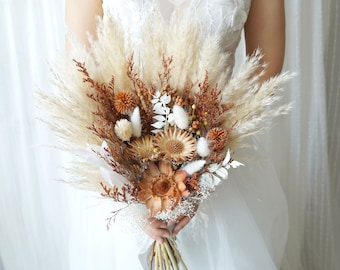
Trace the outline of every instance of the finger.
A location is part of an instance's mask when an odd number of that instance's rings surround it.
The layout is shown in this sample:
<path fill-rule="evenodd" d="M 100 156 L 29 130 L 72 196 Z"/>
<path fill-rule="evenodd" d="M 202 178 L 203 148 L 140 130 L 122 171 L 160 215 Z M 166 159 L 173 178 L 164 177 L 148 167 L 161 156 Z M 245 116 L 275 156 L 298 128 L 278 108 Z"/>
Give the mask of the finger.
<path fill-rule="evenodd" d="M 182 230 L 189 222 L 191 217 L 185 216 L 179 219 L 177 224 L 174 226 L 172 234 L 177 235 L 181 229 Z"/>
<path fill-rule="evenodd" d="M 159 242 L 159 243 L 163 243 L 165 237 L 169 237 L 170 236 L 170 232 L 166 229 L 150 229 L 145 231 L 151 238 Z"/>
<path fill-rule="evenodd" d="M 168 238 L 170 235 L 169 231 L 168 231 L 164 229 L 161 230 L 163 231 L 151 232 L 146 231 L 147 235 L 154 240 L 160 243 L 161 245 L 164 241 L 164 238 Z"/>
<path fill-rule="evenodd" d="M 147 221 L 149 226 L 156 228 L 167 228 L 167 224 L 164 221 L 155 219 L 156 218 L 148 218 Z"/>
<path fill-rule="evenodd" d="M 151 221 L 143 228 L 146 234 L 150 236 L 153 239 L 161 243 L 163 243 L 164 239 L 164 237 L 168 237 L 170 236 L 170 232 L 165 228 L 167 228 L 166 224 L 162 221 L 153 219 L 147 219 Z"/>
<path fill-rule="evenodd" d="M 169 227 L 173 226 L 179 222 L 177 221 L 183 217 L 181 215 L 180 217 L 174 220 L 172 220 L 167 223 L 167 227 Z"/>

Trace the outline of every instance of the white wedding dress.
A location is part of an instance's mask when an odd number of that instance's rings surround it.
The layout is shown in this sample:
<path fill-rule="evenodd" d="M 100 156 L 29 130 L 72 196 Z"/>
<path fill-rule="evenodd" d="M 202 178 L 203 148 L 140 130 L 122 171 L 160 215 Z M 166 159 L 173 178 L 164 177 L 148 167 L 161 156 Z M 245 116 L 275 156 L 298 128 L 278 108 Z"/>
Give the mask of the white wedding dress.
<path fill-rule="evenodd" d="M 254 147 L 246 150 L 247 160 L 244 167 L 232 170 L 228 180 L 218 187 L 216 192 L 200 206 L 199 211 L 189 224 L 180 233 L 177 239 L 178 247 L 189 270 L 269 270 L 278 269 L 283 255 L 288 231 L 288 213 L 285 198 L 274 170 L 260 145 L 254 142 Z M 107 202 L 95 202 L 82 193 L 79 199 L 79 209 L 83 209 L 75 218 L 80 222 L 72 228 L 70 243 L 70 269 L 131 270 L 148 269 L 143 267 L 145 256 L 139 254 L 145 252 L 150 241 L 138 226 L 128 226 L 121 217 L 107 231 L 105 218 L 110 216 L 111 205 Z M 173 12 L 181 12 L 184 16 L 190 11 L 201 19 L 202 29 L 208 33 L 212 31 L 220 35 L 220 46 L 231 54 L 228 68 L 235 65 L 235 53 L 240 41 L 243 28 L 250 6 L 250 0 L 171 0 L 173 1 L 161 0 L 156 1 L 165 20 L 169 19 Z M 138 39 L 140 23 L 150 10 L 154 8 L 155 2 L 147 0 L 103 0 L 104 16 L 109 12 L 120 18 L 126 30 L 133 35 L 136 48 L 140 45 Z M 73 261 L 81 255 L 82 260 Z M 238 157 L 242 158 L 242 153 L 238 153 Z"/>

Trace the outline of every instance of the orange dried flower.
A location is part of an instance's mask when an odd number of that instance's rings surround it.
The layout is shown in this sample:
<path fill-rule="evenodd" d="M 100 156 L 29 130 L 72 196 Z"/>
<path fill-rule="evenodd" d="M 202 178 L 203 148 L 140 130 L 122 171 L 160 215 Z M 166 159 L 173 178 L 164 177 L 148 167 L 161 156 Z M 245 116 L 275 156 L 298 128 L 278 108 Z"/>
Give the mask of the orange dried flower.
<path fill-rule="evenodd" d="M 137 105 L 137 99 L 136 95 L 130 92 L 124 91 L 123 92 L 117 93 L 114 98 L 114 106 L 117 111 L 122 114 L 127 115 L 131 114 L 134 109 Z"/>
<path fill-rule="evenodd" d="M 145 172 L 141 181 L 139 184 L 140 191 L 138 195 L 138 200 L 145 203 L 146 206 L 150 211 L 151 216 L 155 216 L 157 213 L 173 209 L 181 200 L 182 196 L 188 196 L 189 192 L 186 188 L 186 186 L 184 182 L 188 174 L 185 171 L 181 170 L 174 171 L 171 166 L 171 164 L 165 161 L 160 161 L 158 166 L 152 162 L 150 163 L 148 168 Z"/>
<path fill-rule="evenodd" d="M 209 145 L 212 150 L 217 151 L 223 150 L 225 146 L 227 141 L 228 135 L 228 131 L 224 129 L 220 128 L 214 128 L 210 130 L 209 130 L 206 137 L 209 142 Z"/>

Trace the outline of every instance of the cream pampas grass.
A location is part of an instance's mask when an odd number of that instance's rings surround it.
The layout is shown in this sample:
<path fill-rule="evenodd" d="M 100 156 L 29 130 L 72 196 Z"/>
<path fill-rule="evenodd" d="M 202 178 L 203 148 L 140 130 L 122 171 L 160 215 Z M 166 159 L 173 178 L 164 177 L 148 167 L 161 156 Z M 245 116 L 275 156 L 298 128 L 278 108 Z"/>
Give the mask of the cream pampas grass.
<path fill-rule="evenodd" d="M 230 145 L 235 149 L 241 147 L 245 138 L 253 135 L 261 131 L 266 128 L 270 127 L 272 119 L 279 115 L 288 113 L 291 109 L 291 104 L 278 105 L 281 98 L 280 92 L 284 90 L 283 85 L 292 78 L 293 73 L 284 73 L 271 78 L 264 82 L 260 82 L 260 77 L 264 74 L 259 74 L 255 75 L 258 70 L 265 70 L 265 64 L 261 63 L 262 56 L 259 50 L 254 55 L 247 58 L 245 62 L 225 86 L 223 93 L 223 101 L 233 104 L 233 108 L 220 116 L 227 120 L 224 127 L 227 128 L 234 123 L 236 123 L 230 135 L 229 140 Z"/>

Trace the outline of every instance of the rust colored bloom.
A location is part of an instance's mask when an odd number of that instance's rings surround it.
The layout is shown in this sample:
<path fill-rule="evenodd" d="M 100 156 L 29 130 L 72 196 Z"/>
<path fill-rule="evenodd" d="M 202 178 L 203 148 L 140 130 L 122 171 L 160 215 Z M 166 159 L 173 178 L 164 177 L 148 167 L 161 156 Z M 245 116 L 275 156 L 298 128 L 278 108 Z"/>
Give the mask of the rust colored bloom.
<path fill-rule="evenodd" d="M 207 140 L 208 138 L 210 148 L 215 151 L 218 151 L 223 150 L 226 144 L 228 135 L 228 131 L 224 129 L 218 128 L 214 128 L 210 130 L 209 130 L 207 134 Z"/>
<path fill-rule="evenodd" d="M 165 161 L 160 161 L 158 166 L 154 163 L 150 163 L 148 168 L 145 172 L 143 176 L 142 180 L 139 184 L 140 190 L 138 197 L 138 200 L 145 203 L 146 207 L 150 210 L 151 216 L 155 216 L 158 213 L 164 211 L 173 209 L 180 201 L 182 196 L 187 196 L 189 195 L 184 182 L 188 174 L 185 171 L 181 170 L 174 171 L 169 163 Z"/>
<path fill-rule="evenodd" d="M 155 146 L 158 150 L 160 155 L 164 157 L 166 160 L 170 161 L 179 162 L 188 161 L 192 159 L 195 152 L 196 146 L 196 142 L 194 138 L 186 131 L 175 128 L 169 128 L 157 133 L 154 143 Z"/>
<path fill-rule="evenodd" d="M 123 92 L 118 93 L 115 95 L 114 102 L 114 106 L 117 111 L 122 114 L 127 115 L 131 114 L 134 109 L 137 105 L 137 97 L 132 93 L 127 91 L 123 91 Z"/>

